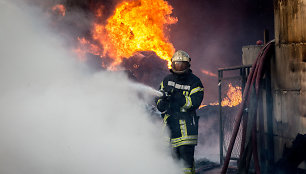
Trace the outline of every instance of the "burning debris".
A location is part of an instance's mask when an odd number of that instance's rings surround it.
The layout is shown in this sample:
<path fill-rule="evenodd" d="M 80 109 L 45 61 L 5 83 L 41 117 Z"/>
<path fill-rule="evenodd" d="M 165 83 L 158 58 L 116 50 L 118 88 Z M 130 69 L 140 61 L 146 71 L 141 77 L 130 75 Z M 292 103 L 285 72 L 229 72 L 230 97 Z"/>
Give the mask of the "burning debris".
<path fill-rule="evenodd" d="M 91 30 L 91 34 L 90 38 L 78 38 L 80 46 L 77 52 L 84 54 L 86 52 L 96 55 L 102 58 L 107 57 L 113 59 L 112 64 L 107 66 L 112 68 L 117 66 L 122 62 L 124 58 L 128 59 L 140 51 L 154 51 L 160 58 L 168 61 L 168 67 L 170 68 L 171 64 L 170 59 L 175 50 L 173 45 L 169 42 L 169 38 L 165 32 L 170 30 L 166 26 L 176 23 L 178 19 L 170 16 L 172 12 L 172 7 L 164 0 L 153 1 L 145 0 L 139 0 L 135 1 L 124 1 L 117 5 L 113 15 L 104 21 L 103 11 L 102 7 L 96 9 L 95 17 L 95 21 Z"/>
<path fill-rule="evenodd" d="M 176 23 L 178 19 L 171 16 L 173 7 L 163 0 L 155 1 L 142 0 L 128 1 L 123 1 L 117 4 L 116 2 L 96 1 L 85 2 L 67 0 L 60 4 L 49 5 L 48 11 L 53 17 L 51 27 L 59 31 L 60 34 L 72 41 L 71 50 L 77 55 L 78 59 L 93 68 L 93 71 L 109 70 L 112 71 L 123 71 L 134 77 L 137 81 L 151 86 L 157 88 L 162 77 L 169 73 L 170 63 L 171 56 L 175 50 L 174 46 L 169 40 L 169 26 Z M 39 2 L 39 6 L 48 6 L 48 3 Z M 81 19 L 75 20 L 75 12 Z"/>
<path fill-rule="evenodd" d="M 259 34 L 253 34 L 251 40 L 247 30 L 243 26 L 241 22 L 246 23 L 250 27 L 248 18 L 246 17 L 245 10 L 254 5 L 254 2 L 241 2 L 237 3 L 238 7 L 234 8 L 229 8 L 232 2 L 226 1 L 220 3 L 220 1 L 185 1 L 161 0 L 152 2 L 152 5 L 146 5 L 150 1 L 138 0 L 117 1 L 109 0 L 48 0 L 44 1 L 34 0 L 27 0 L 49 12 L 54 16 L 54 25 L 49 28 L 58 29 L 59 33 L 66 39 L 72 48 L 82 61 L 90 66 L 93 66 L 94 70 L 109 69 L 114 70 L 123 64 L 119 63 L 114 63 L 133 58 L 139 51 L 153 51 L 161 58 L 170 56 L 161 56 L 159 47 L 169 48 L 165 55 L 171 54 L 171 48 L 177 48 L 186 49 L 191 52 L 193 69 L 195 74 L 199 75 L 204 82 L 207 91 L 211 91 L 211 93 L 207 94 L 205 100 L 207 104 L 215 101 L 217 92 L 215 87 L 216 79 L 215 70 L 220 66 L 236 65 L 240 59 L 240 49 L 241 43 L 250 42 L 255 39 L 258 40 Z M 145 23 L 145 21 L 130 23 L 126 22 L 124 17 L 130 16 L 134 19 L 143 18 L 147 17 L 148 21 L 154 23 L 154 26 L 160 26 L 157 29 Z M 148 32 L 146 35 L 138 35 L 136 29 L 144 29 L 144 27 L 133 27 L 134 24 L 145 26 L 158 32 Z M 66 9 L 65 16 L 52 12 L 52 7 L 59 4 L 63 5 Z M 127 7 L 121 11 L 120 19 L 115 18 L 117 12 L 119 13 L 119 7 Z M 114 39 L 114 32 L 118 33 L 120 30 L 126 32 Z M 117 28 L 110 29 L 110 22 L 111 18 Z M 157 37 L 159 45 L 152 45 L 147 43 L 156 40 Z M 136 35 L 141 36 L 144 41 L 136 42 Z M 135 52 L 129 51 L 131 45 L 136 44 Z M 242 31 L 239 36 L 231 34 L 236 31 Z M 211 71 L 207 73 L 200 72 L 204 68 Z M 218 7 L 218 11 L 210 9 L 211 6 Z M 110 55 L 116 55 L 122 53 L 119 59 Z M 122 43 L 116 45 L 111 42 L 118 41 Z M 123 41 L 128 41 L 132 43 L 124 45 Z M 144 49 L 143 46 L 150 46 L 150 49 Z M 264 25 L 256 25 L 256 28 L 262 27 Z M 157 16 L 161 16 L 160 19 L 155 20 Z M 208 17 L 215 15 L 216 19 Z M 146 30 L 139 33 L 145 34 Z M 260 7 L 266 7 L 261 3 Z M 137 15 L 131 13 L 137 11 Z M 221 47 L 224 51 L 218 51 Z M 155 9 L 156 5 L 161 6 Z M 151 10 L 144 10 L 149 7 Z M 225 40 L 230 41 L 230 45 Z M 106 40 L 108 43 L 101 42 Z M 163 24 L 157 23 L 155 22 L 162 22 Z M 226 18 L 222 17 L 226 14 Z"/>
<path fill-rule="evenodd" d="M 138 82 L 157 88 L 160 82 L 165 75 L 169 73 L 169 71 L 167 67 L 167 63 L 166 61 L 161 59 L 153 52 L 142 52 L 128 59 L 123 59 L 121 66 L 126 69 L 130 70 L 136 78 Z"/>

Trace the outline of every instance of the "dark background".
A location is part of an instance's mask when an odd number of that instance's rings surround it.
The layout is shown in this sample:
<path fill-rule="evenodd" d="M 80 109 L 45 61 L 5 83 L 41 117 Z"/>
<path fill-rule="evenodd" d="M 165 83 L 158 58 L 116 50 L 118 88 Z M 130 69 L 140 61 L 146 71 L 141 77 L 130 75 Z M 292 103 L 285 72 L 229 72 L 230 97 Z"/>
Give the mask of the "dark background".
<path fill-rule="evenodd" d="M 199 76 L 203 82 L 206 89 L 206 96 L 204 103 L 214 102 L 217 101 L 217 78 L 202 74 L 200 70 L 204 69 L 217 74 L 217 69 L 232 66 L 241 65 L 242 50 L 242 46 L 255 44 L 257 40 L 263 40 L 264 29 L 270 30 L 270 39 L 274 38 L 274 23 L 273 0 L 195 0 L 187 1 L 169 0 L 169 3 L 174 6 L 173 15 L 178 17 L 179 20 L 177 24 L 172 26 L 171 39 L 176 49 L 182 49 L 187 51 L 192 58 L 192 68 L 195 74 Z"/>

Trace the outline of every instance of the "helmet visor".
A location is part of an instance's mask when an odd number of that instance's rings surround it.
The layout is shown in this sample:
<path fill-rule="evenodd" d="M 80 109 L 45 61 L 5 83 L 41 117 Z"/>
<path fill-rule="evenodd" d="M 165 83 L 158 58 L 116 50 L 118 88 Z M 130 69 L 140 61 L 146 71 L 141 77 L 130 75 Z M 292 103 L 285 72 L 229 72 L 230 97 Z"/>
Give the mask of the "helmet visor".
<path fill-rule="evenodd" d="M 185 61 L 175 61 L 177 62 L 173 62 L 172 67 L 174 69 L 177 71 L 184 71 L 188 69 L 189 67 L 189 62 Z"/>

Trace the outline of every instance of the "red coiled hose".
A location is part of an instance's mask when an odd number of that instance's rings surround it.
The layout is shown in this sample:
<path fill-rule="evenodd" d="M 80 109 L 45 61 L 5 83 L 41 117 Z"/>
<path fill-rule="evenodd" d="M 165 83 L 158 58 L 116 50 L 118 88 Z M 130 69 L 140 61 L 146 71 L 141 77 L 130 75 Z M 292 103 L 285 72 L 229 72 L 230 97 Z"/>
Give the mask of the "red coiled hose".
<path fill-rule="evenodd" d="M 261 80 L 263 73 L 263 67 L 267 59 L 267 54 L 270 49 L 272 44 L 275 40 L 272 40 L 263 47 L 255 62 L 252 66 L 250 74 L 249 74 L 243 94 L 242 103 L 237 115 L 236 116 L 233 133 L 230 142 L 227 152 L 226 156 L 221 172 L 223 174 L 225 174 L 227 171 L 231 155 L 239 129 L 241 120 L 243 113 L 244 110 L 248 103 L 250 99 L 250 96 L 252 89 L 251 87 L 255 84 L 255 90 L 257 98 L 258 98 L 259 94 L 260 78 Z M 253 155 L 254 159 L 256 174 L 260 174 L 260 168 L 259 164 L 257 148 L 256 135 L 256 119 L 257 113 L 255 110 L 254 115 L 254 124 L 252 130 Z M 253 108 L 257 108 L 258 102 L 259 101 L 255 102 L 255 107 Z M 243 148 L 245 147 L 240 147 Z"/>

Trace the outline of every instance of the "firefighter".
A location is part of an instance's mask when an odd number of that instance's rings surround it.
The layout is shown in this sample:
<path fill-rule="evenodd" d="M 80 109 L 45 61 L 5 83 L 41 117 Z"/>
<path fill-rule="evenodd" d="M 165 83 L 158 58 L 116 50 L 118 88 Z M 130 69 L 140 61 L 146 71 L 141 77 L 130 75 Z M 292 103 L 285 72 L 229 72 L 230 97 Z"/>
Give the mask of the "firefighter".
<path fill-rule="evenodd" d="M 181 50 L 175 52 L 171 60 L 172 64 L 171 74 L 167 75 L 161 83 L 160 86 L 160 90 L 163 94 L 163 96 L 157 99 L 156 103 L 158 109 L 162 114 L 163 119 L 170 131 L 170 142 L 176 157 L 180 160 L 183 160 L 185 164 L 184 173 L 187 174 L 195 174 L 194 165 L 194 151 L 197 144 L 198 136 L 198 122 L 199 118 L 196 114 L 196 111 L 202 102 L 204 94 L 204 88 L 199 78 L 193 74 L 190 68 L 190 63 L 191 59 L 187 53 Z"/>

